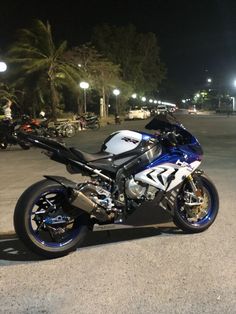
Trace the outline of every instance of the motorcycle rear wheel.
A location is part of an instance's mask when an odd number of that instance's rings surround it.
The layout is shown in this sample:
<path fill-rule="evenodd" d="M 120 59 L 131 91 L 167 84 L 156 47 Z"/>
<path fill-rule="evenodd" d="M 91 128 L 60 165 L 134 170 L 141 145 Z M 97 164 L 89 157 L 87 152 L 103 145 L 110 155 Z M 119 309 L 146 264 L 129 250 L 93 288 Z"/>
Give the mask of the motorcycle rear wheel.
<path fill-rule="evenodd" d="M 55 258 L 64 256 L 77 249 L 79 245 L 81 245 L 90 228 L 90 216 L 81 211 L 81 215 L 77 218 L 70 218 L 68 213 L 62 205 L 67 195 L 67 190 L 61 185 L 51 180 L 46 179 L 38 182 L 29 187 L 21 196 L 17 202 L 14 214 L 14 225 L 16 233 L 25 245 L 28 248 L 37 254 L 49 258 Z M 64 223 L 62 222 L 68 218 L 68 223 Z"/>
<path fill-rule="evenodd" d="M 193 178 L 196 185 L 202 192 L 203 201 L 202 205 L 196 206 L 188 206 L 184 200 L 184 194 L 186 191 L 191 192 L 191 188 L 188 182 L 184 183 L 177 198 L 173 221 L 175 225 L 185 232 L 190 233 L 198 233 L 203 231 L 207 229 L 212 225 L 215 220 L 218 213 L 219 207 L 219 198 L 217 190 L 215 186 L 211 180 L 205 175 L 198 176 L 194 175 Z"/>

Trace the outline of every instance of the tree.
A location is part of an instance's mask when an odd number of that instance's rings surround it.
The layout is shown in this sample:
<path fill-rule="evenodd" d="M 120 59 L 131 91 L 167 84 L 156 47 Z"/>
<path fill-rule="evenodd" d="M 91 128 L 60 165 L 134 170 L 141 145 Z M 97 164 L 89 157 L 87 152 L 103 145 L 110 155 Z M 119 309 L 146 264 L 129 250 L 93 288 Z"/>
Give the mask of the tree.
<path fill-rule="evenodd" d="M 15 94 L 15 90 L 9 86 L 5 84 L 0 84 L 0 99 L 4 101 L 9 101 L 9 100 L 13 102 L 14 102 L 18 99 L 17 98 Z"/>
<path fill-rule="evenodd" d="M 160 60 L 160 49 L 155 34 L 151 33 L 146 34 L 138 33 L 133 25 L 122 27 L 110 26 L 105 24 L 100 26 L 95 27 L 92 38 L 93 43 L 100 53 L 104 54 L 112 62 L 121 66 L 122 74 L 122 79 L 132 85 L 133 89 L 142 92 L 150 92 L 157 89 L 165 76 L 165 70 L 164 66 Z"/>
<path fill-rule="evenodd" d="M 105 58 L 100 54 L 97 51 L 90 43 L 88 43 L 78 47 L 75 47 L 69 51 L 68 51 L 66 55 L 67 59 L 73 62 L 79 66 L 83 74 L 83 79 L 89 82 L 92 89 L 96 90 L 100 98 L 102 98 L 102 104 L 100 112 L 100 116 L 106 116 L 108 112 L 108 101 L 109 95 L 112 89 L 118 86 L 124 85 L 121 79 L 121 71 L 120 66 L 113 63 Z"/>
<path fill-rule="evenodd" d="M 13 63 L 16 68 L 17 73 L 20 74 L 21 79 L 15 82 L 19 84 L 27 80 L 31 81 L 34 77 L 34 90 L 37 90 L 37 93 L 43 95 L 49 91 L 51 115 L 53 119 L 56 119 L 57 108 L 59 103 L 59 93 L 62 86 L 66 86 L 74 90 L 80 76 L 79 68 L 73 63 L 67 61 L 64 56 L 67 46 L 66 40 L 59 45 L 57 47 L 53 40 L 50 23 L 48 21 L 45 25 L 41 20 L 36 20 L 31 29 L 20 29 L 18 40 L 10 49 L 8 55 L 8 62 Z"/>

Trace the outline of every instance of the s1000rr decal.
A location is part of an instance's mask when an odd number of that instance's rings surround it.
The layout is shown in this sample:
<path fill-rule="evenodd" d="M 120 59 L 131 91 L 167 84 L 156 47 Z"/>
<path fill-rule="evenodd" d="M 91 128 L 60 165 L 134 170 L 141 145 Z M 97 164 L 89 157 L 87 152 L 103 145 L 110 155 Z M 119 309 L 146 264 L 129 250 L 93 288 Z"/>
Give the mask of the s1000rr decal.
<path fill-rule="evenodd" d="M 136 139 L 129 137 L 124 137 L 120 139 L 126 142 L 130 142 L 134 144 L 138 144 L 140 141 Z"/>
<path fill-rule="evenodd" d="M 183 162 L 177 161 L 176 165 L 172 163 L 167 163 L 147 169 L 139 173 L 134 176 L 135 180 L 143 182 L 153 186 L 161 190 L 169 191 L 175 187 L 182 182 L 184 178 L 191 174 L 199 165 L 200 163 L 199 161 L 195 161 L 190 164 Z"/>

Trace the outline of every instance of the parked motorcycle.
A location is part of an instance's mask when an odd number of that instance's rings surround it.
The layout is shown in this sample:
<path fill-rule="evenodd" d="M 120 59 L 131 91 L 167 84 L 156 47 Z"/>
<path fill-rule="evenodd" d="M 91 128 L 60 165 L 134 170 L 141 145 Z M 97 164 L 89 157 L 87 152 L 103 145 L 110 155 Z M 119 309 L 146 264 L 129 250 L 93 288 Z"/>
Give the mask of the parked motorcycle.
<path fill-rule="evenodd" d="M 44 119 L 40 121 L 36 119 L 34 119 L 27 115 L 23 115 L 21 119 L 22 120 L 22 124 L 21 125 L 20 130 L 24 132 L 31 133 L 42 136 L 54 138 L 59 137 L 71 137 L 75 135 L 76 131 L 76 127 L 70 123 L 70 121 L 57 122 L 51 121 L 47 119 Z"/>
<path fill-rule="evenodd" d="M 94 114 L 88 113 L 77 117 L 77 121 L 78 120 L 80 125 L 80 129 L 95 129 L 100 128 L 100 124 L 98 116 Z"/>
<path fill-rule="evenodd" d="M 26 150 L 30 148 L 29 142 L 25 142 L 24 140 L 18 138 L 18 134 L 20 125 L 19 125 L 17 121 L 13 122 L 7 119 L 4 119 L 0 121 L 0 149 L 5 149 L 10 145 L 19 145 L 22 149 Z"/>
<path fill-rule="evenodd" d="M 56 130 L 59 136 L 66 137 L 73 137 L 76 133 L 76 127 L 74 123 L 74 125 L 69 121 L 63 121 L 65 122 L 61 122 L 57 124 L 55 124 L 55 126 Z"/>
<path fill-rule="evenodd" d="M 203 154 L 202 148 L 196 138 L 174 119 L 167 115 L 153 118 L 145 127 L 150 130 L 155 130 L 155 134 L 125 130 L 121 130 L 111 134 L 104 142 L 99 153 L 90 154 L 73 147 L 68 147 L 50 139 L 29 135 L 22 134 L 23 139 L 47 151 L 46 153 L 52 160 L 66 165 L 68 172 L 85 175 L 91 179 L 79 184 L 64 177 L 47 175 L 44 180 L 38 182 L 29 187 L 21 196 L 16 205 L 14 216 L 14 224 L 16 232 L 27 247 L 35 252 L 48 258 L 60 257 L 76 249 L 83 241 L 88 231 L 93 229 L 94 224 L 118 224 L 123 222 L 142 204 L 152 201 L 171 214 L 177 227 L 188 233 L 195 233 L 205 231 L 214 221 L 218 212 L 219 202 L 217 190 L 212 182 L 199 167 L 201 163 Z"/>

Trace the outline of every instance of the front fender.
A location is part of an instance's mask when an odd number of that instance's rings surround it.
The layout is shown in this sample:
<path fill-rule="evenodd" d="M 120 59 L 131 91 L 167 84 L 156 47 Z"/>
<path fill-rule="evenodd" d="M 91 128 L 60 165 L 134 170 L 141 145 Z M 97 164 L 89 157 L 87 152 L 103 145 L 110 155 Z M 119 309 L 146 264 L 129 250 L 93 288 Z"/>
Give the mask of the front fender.
<path fill-rule="evenodd" d="M 56 182 L 62 185 L 62 186 L 66 188 L 70 188 L 74 189 L 78 187 L 77 183 L 74 182 L 64 177 L 60 176 L 52 176 L 44 175 L 45 178 Z"/>

